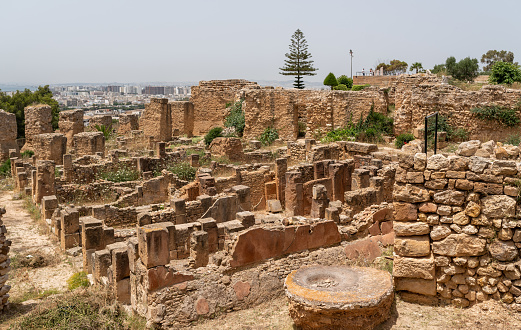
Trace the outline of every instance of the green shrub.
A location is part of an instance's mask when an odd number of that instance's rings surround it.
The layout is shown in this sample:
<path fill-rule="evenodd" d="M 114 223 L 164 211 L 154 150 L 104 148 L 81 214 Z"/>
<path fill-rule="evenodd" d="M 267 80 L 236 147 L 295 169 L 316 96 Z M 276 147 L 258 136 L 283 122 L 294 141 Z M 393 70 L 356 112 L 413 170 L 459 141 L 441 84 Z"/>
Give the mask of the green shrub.
<path fill-rule="evenodd" d="M 345 75 L 342 75 L 337 78 L 338 85 L 339 84 L 345 85 L 348 89 L 351 89 L 353 85 L 353 80 Z"/>
<path fill-rule="evenodd" d="M 516 114 L 516 110 L 514 109 L 496 105 L 489 106 L 485 106 L 480 108 L 476 107 L 471 109 L 471 112 L 475 114 L 480 119 L 484 120 L 495 121 L 506 126 L 511 127 L 518 125 L 521 121 Z"/>
<path fill-rule="evenodd" d="M 305 137 L 306 133 L 307 127 L 306 123 L 302 121 L 298 121 L 298 137 Z"/>
<path fill-rule="evenodd" d="M 117 169 L 113 170 L 109 170 L 98 172 L 97 178 L 113 182 L 121 182 L 134 181 L 139 179 L 139 173 L 137 170 L 129 168 L 125 166 L 122 166 Z"/>
<path fill-rule="evenodd" d="M 10 159 L 5 160 L 0 166 L 0 176 L 10 176 L 11 172 L 11 164 Z"/>
<path fill-rule="evenodd" d="M 324 85 L 332 87 L 331 88 L 332 91 L 333 89 L 333 87 L 338 85 L 338 84 L 337 80 L 335 76 L 331 71 L 326 77 L 323 83 Z"/>
<path fill-rule="evenodd" d="M 82 271 L 74 274 L 67 280 L 68 288 L 71 291 L 77 288 L 82 287 L 86 287 L 90 286 L 90 283 L 87 277 L 87 273 Z"/>
<path fill-rule="evenodd" d="M 34 151 L 30 150 L 25 150 L 25 151 L 21 153 L 21 157 L 24 158 L 30 158 L 35 154 Z"/>
<path fill-rule="evenodd" d="M 395 147 L 399 149 L 405 144 L 415 139 L 413 134 L 409 133 L 402 133 L 397 136 L 395 142 Z"/>
<path fill-rule="evenodd" d="M 234 127 L 239 137 L 242 137 L 244 131 L 245 125 L 245 115 L 242 109 L 242 104 L 243 100 L 236 101 L 231 107 L 229 115 L 225 119 L 224 127 Z"/>
<path fill-rule="evenodd" d="M 348 89 L 348 87 L 347 86 L 343 84 L 339 84 L 338 86 L 333 87 L 333 90 L 338 90 L 347 91 Z"/>
<path fill-rule="evenodd" d="M 450 137 L 450 140 L 464 141 L 468 140 L 469 136 L 469 134 L 467 130 L 463 128 L 459 128 L 455 129 Z"/>
<path fill-rule="evenodd" d="M 350 120 L 349 124 L 344 127 L 328 132 L 322 140 L 325 142 L 329 142 L 345 140 L 357 140 L 371 142 L 378 142 L 383 140 L 382 135 L 385 134 L 393 134 L 393 119 L 382 114 L 373 111 L 374 106 L 372 106 L 369 113 L 365 119 L 361 118 L 357 124 L 355 124 Z"/>
<path fill-rule="evenodd" d="M 365 84 L 363 85 L 353 85 L 351 89 L 353 91 L 360 91 L 364 89 L 365 88 L 370 86 L 370 84 Z"/>
<path fill-rule="evenodd" d="M 515 82 L 521 82 L 521 71 L 519 68 L 519 66 L 513 63 L 500 61 L 493 64 L 491 69 L 491 73 L 489 77 L 489 82 L 495 84 L 512 84 Z"/>
<path fill-rule="evenodd" d="M 179 162 L 167 167 L 168 170 L 176 175 L 179 179 L 187 181 L 193 181 L 195 178 L 196 173 L 197 169 L 191 166 L 189 163 L 185 162 Z"/>
<path fill-rule="evenodd" d="M 272 127 L 267 127 L 264 131 L 259 138 L 259 140 L 263 145 L 267 146 L 272 144 L 275 140 L 279 138 L 278 131 L 278 130 Z"/>
<path fill-rule="evenodd" d="M 211 129 L 210 130 L 205 136 L 204 139 L 206 146 L 209 146 L 214 139 L 222 136 L 221 134 L 223 130 L 223 128 L 219 127 L 215 127 Z"/>
<path fill-rule="evenodd" d="M 105 125 L 101 125 L 101 126 L 96 124 L 95 127 L 96 130 L 102 132 L 105 138 L 105 140 L 108 140 L 110 138 L 111 134 L 112 133 L 110 128 L 109 127 L 105 127 Z"/>
<path fill-rule="evenodd" d="M 521 135 L 517 134 L 511 134 L 513 135 L 509 135 L 505 141 L 506 144 L 514 145 L 515 146 L 519 146 L 519 145 L 521 142 Z"/>

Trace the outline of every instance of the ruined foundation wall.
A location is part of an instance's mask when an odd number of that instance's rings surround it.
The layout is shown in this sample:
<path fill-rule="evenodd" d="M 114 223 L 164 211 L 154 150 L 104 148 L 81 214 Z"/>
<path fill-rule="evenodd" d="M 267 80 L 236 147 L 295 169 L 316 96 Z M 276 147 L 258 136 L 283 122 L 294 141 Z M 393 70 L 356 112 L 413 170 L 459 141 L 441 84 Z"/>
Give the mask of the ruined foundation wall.
<path fill-rule="evenodd" d="M 509 136 L 521 132 L 519 127 L 508 127 L 495 121 L 479 120 L 476 115 L 470 112 L 471 108 L 493 105 L 509 107 L 516 107 L 521 97 L 521 90 L 507 89 L 503 86 L 495 85 L 486 85 L 477 91 L 465 91 L 452 85 L 442 84 L 440 79 L 433 75 L 401 75 L 394 85 L 395 115 L 394 120 L 395 134 L 410 132 L 418 126 L 424 127 L 424 117 L 437 111 L 446 118 L 449 124 L 455 128 L 462 128 L 468 131 L 470 139 L 478 139 L 485 141 L 492 139 L 496 141 L 503 140 Z"/>
<path fill-rule="evenodd" d="M 73 135 L 84 132 L 84 128 L 83 117 L 84 113 L 82 109 L 76 109 L 74 110 L 60 111 L 59 124 L 58 122 L 60 133 L 63 134 L 67 139 L 67 148 L 72 150 L 73 144 Z"/>
<path fill-rule="evenodd" d="M 3 226 L 2 215 L 6 213 L 5 207 L 0 208 L 0 313 L 6 308 L 8 304 L 9 292 L 12 286 L 5 284 L 8 279 L 8 273 L 12 267 L 9 266 L 10 262 L 10 259 L 8 255 L 10 249 L 11 241 L 6 239 L 6 235 L 7 231 L 4 224 Z"/>
<path fill-rule="evenodd" d="M 235 101 L 236 95 L 241 89 L 250 88 L 260 88 L 257 83 L 239 79 L 226 80 L 200 81 L 198 86 L 191 86 L 191 96 L 190 101 L 193 105 L 193 135 L 205 135 L 212 127 L 223 126 L 224 120 L 226 113 L 226 104 Z"/>
<path fill-rule="evenodd" d="M 145 105 L 145 109 L 142 114 L 139 120 L 139 128 L 144 131 L 145 137 L 153 137 L 154 141 L 170 141 L 172 136 L 172 127 L 171 106 L 168 102 L 168 99 L 151 98 L 151 102 Z"/>
<path fill-rule="evenodd" d="M 124 114 L 120 116 L 118 129 L 118 133 L 122 135 L 125 135 L 130 133 L 131 131 L 140 129 L 139 128 L 139 119 L 138 115 L 134 114 Z"/>
<path fill-rule="evenodd" d="M 176 101 L 174 102 L 169 102 L 171 107 L 172 123 L 173 135 L 185 135 L 188 137 L 192 137 L 194 128 L 194 103 L 187 101 Z"/>
<path fill-rule="evenodd" d="M 0 136 L 0 161 L 4 161 L 9 158 L 9 149 L 15 149 L 18 153 L 19 149 L 16 141 L 17 135 L 17 130 L 16 115 L 11 113 L 6 112 L 0 109 L 0 130 L 2 133 Z"/>
<path fill-rule="evenodd" d="M 29 106 L 24 109 L 25 121 L 25 144 L 22 150 L 33 150 L 34 152 L 33 140 L 36 135 L 48 133 L 52 133 L 53 131 L 51 122 L 52 120 L 52 109 L 49 105 L 40 104 L 35 106 Z"/>
<path fill-rule="evenodd" d="M 491 299 L 500 300 L 512 306 L 515 310 L 521 310 L 521 306 L 518 302 L 521 295 L 521 274 L 519 252 L 521 245 L 521 234 L 520 209 L 516 201 L 519 195 L 518 162 L 506 160 L 498 160 L 474 156 L 470 157 L 434 155 L 427 159 L 425 154 L 408 155 L 404 154 L 400 158 L 393 195 L 394 201 L 394 228 L 396 236 L 394 248 L 395 257 L 393 273 L 396 291 L 402 291 L 402 299 L 434 303 L 442 301 L 465 307 L 480 301 Z"/>
<path fill-rule="evenodd" d="M 299 122 L 304 123 L 306 127 L 306 136 L 311 137 L 316 133 L 324 133 L 336 128 L 343 127 L 351 120 L 355 122 L 362 117 L 366 117 L 374 104 L 374 112 L 387 113 L 387 105 L 384 92 L 376 88 L 369 88 L 362 91 L 319 91 L 309 90 L 257 89 L 245 90 L 243 94 L 245 100 L 243 106 L 245 114 L 245 124 L 244 137 L 248 139 L 254 139 L 261 135 L 265 129 L 270 126 L 278 129 L 279 137 L 285 140 L 295 140 L 298 134 Z"/>

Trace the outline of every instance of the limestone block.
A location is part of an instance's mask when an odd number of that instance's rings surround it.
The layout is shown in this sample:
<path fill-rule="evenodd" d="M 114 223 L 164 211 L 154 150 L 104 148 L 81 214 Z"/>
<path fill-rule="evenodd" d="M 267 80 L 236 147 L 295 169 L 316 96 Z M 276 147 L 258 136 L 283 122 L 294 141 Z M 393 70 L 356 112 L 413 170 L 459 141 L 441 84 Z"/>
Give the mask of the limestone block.
<path fill-rule="evenodd" d="M 421 212 L 426 213 L 436 213 L 437 209 L 437 205 L 433 203 L 422 203 L 419 208 L 418 210 Z"/>
<path fill-rule="evenodd" d="M 111 254 L 112 258 L 112 268 L 113 280 L 116 282 L 123 280 L 125 278 L 130 276 L 130 269 L 129 262 L 128 249 L 125 245 L 125 247 L 119 248 L 112 250 Z"/>
<path fill-rule="evenodd" d="M 396 238 L 394 246 L 394 252 L 400 256 L 411 257 L 417 257 L 426 256 L 430 254 L 430 243 L 429 236 L 410 236 L 406 238 Z"/>
<path fill-rule="evenodd" d="M 103 250 L 95 251 L 94 256 L 94 269 L 93 274 L 96 281 L 98 282 L 100 281 L 102 276 L 107 276 L 107 270 L 110 265 L 111 265 L 112 261 L 111 255 L 109 251 L 106 249 Z"/>
<path fill-rule="evenodd" d="M 152 225 L 146 225 L 138 228 L 138 236 L 139 244 L 138 242 L 139 255 L 145 267 L 149 268 L 161 265 L 165 265 L 169 263 L 170 259 L 169 248 L 169 234 L 167 229 L 162 226 Z"/>
<path fill-rule="evenodd" d="M 448 190 L 446 191 L 438 192 L 434 194 L 434 201 L 437 203 L 442 204 L 459 206 L 463 204 L 465 199 L 465 195 L 464 193 L 459 191 Z"/>
<path fill-rule="evenodd" d="M 423 295 L 432 296 L 436 296 L 436 280 L 430 280 L 411 278 L 406 278 L 394 277 L 395 287 L 395 291 L 407 291 Z"/>
<path fill-rule="evenodd" d="M 474 155 L 482 143 L 478 140 L 470 140 L 472 141 L 467 141 L 460 144 L 456 152 L 457 155 L 469 157 Z"/>
<path fill-rule="evenodd" d="M 425 167 L 429 170 L 434 170 L 438 171 L 443 170 L 447 170 L 449 166 L 449 161 L 446 157 L 441 154 L 431 155 L 427 160 L 427 167 Z"/>
<path fill-rule="evenodd" d="M 237 218 L 245 228 L 248 228 L 254 225 L 255 225 L 255 217 L 254 213 L 247 211 L 245 212 L 238 212 L 237 214 Z"/>
<path fill-rule="evenodd" d="M 429 192 L 425 189 L 420 188 L 409 184 L 403 185 L 399 185 L 395 184 L 393 192 L 393 197 L 395 201 L 407 202 L 412 203 L 426 202 L 430 200 L 430 196 Z"/>
<path fill-rule="evenodd" d="M 411 258 L 396 256 L 394 257 L 393 268 L 393 277 L 401 277 L 418 278 L 425 279 L 429 280 L 434 279 L 435 273 L 435 267 L 434 258 L 431 254 L 431 256 L 427 258 Z"/>
<path fill-rule="evenodd" d="M 486 217 L 495 218 L 513 217 L 515 215 L 515 211 L 516 201 L 512 197 L 496 195 L 492 195 L 486 197 L 481 200 L 482 204 L 482 212 Z"/>
<path fill-rule="evenodd" d="M 436 254 L 455 257 L 458 256 L 477 256 L 485 254 L 486 240 L 473 235 L 461 234 L 451 234 L 441 241 L 433 242 L 433 252 Z"/>
<path fill-rule="evenodd" d="M 477 173 L 483 173 L 483 171 L 493 162 L 489 159 L 475 156 L 471 156 L 470 159 L 469 168 L 472 172 Z"/>
<path fill-rule="evenodd" d="M 497 240 L 492 242 L 488 248 L 490 253 L 492 257 L 500 261 L 511 261 L 515 259 L 518 255 L 518 251 L 513 241 L 503 241 Z"/>
<path fill-rule="evenodd" d="M 416 236 L 429 234 L 430 230 L 430 226 L 428 224 L 420 222 L 395 222 L 393 226 L 396 236 Z"/>

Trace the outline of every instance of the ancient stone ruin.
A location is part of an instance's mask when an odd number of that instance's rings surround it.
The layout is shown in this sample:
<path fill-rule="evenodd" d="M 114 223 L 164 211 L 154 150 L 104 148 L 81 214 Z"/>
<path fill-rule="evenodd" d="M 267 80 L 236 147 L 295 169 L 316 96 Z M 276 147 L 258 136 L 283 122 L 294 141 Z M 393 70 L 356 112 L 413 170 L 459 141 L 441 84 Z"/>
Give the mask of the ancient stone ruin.
<path fill-rule="evenodd" d="M 399 76 L 388 88 L 371 87 L 359 92 L 286 90 L 264 87 L 242 80 L 202 82 L 193 88 L 191 101 L 174 102 L 153 98 L 139 119 L 134 115 L 122 115 L 114 138 L 89 128 L 80 133 L 78 111 L 62 114 L 58 132 L 53 132 L 47 107 L 27 107 L 26 150 L 35 150 L 33 158 L 23 158 L 10 148 L 11 174 L 17 192 L 27 194 L 40 209 L 42 218 L 64 251 L 81 251 L 84 270 L 93 282 L 111 291 L 119 302 L 129 305 L 133 312 L 146 318 L 149 326 L 178 327 L 219 312 L 248 308 L 281 295 L 302 266 L 341 266 L 382 257 L 383 250 L 393 247 L 392 285 L 403 300 L 432 304 L 445 303 L 464 307 L 489 299 L 501 301 L 515 310 L 521 310 L 521 269 L 518 264 L 521 235 L 518 207 L 520 148 L 498 142 L 473 140 L 459 144 L 453 153 L 424 154 L 421 141 L 412 142 L 400 149 L 353 141 L 321 142 L 318 135 L 366 117 L 370 112 L 386 113 L 390 104 L 396 104 L 394 132 L 417 129 L 418 118 L 440 105 L 452 104 L 457 122 L 475 124 L 469 107 L 494 101 L 512 104 L 515 92 L 488 87 L 472 94 L 442 84 L 434 75 Z M 346 302 L 366 309 L 363 317 L 355 320 L 352 310 L 333 304 L 324 312 L 311 303 L 312 310 L 333 322 L 338 312 L 360 327 L 370 327 L 386 319 L 392 295 L 390 274 L 373 273 L 383 285 L 377 288 L 370 278 L 357 270 L 355 276 L 371 288 L 358 291 L 355 297 L 345 294 Z M 230 102 L 241 101 L 245 116 L 244 137 L 217 137 L 207 146 L 199 137 L 213 127 L 222 126 Z M 306 316 L 299 304 L 308 304 L 289 293 L 296 324 L 311 328 L 314 316 Z M 264 129 L 271 125 L 279 130 L 279 138 L 267 148 L 257 139 Z M 484 132 L 498 131 L 495 124 L 481 125 Z M 352 284 L 339 284 L 338 288 L 351 289 Z M 12 131 L 5 141 L 16 139 Z M 480 134 L 475 128 L 470 130 L 472 136 Z"/>

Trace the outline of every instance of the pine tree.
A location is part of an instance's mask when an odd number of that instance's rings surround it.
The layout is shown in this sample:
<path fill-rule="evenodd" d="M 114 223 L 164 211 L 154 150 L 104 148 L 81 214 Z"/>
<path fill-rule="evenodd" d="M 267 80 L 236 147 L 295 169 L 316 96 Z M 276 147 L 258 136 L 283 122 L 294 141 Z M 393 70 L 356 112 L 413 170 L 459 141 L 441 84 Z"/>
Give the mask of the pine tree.
<path fill-rule="evenodd" d="M 286 58 L 284 67 L 280 68 L 280 74 L 285 75 L 295 76 L 294 87 L 298 89 L 304 89 L 304 84 L 302 80 L 302 76 L 312 76 L 316 75 L 315 71 L 318 71 L 312 65 L 314 61 L 310 60 L 311 54 L 307 51 L 308 47 L 306 39 L 300 29 L 297 29 L 291 39 L 290 52 L 285 54 Z"/>
<path fill-rule="evenodd" d="M 332 87 L 331 88 L 332 91 L 334 86 L 338 86 L 338 83 L 336 78 L 334 74 L 330 72 L 326 77 L 323 83 L 324 85 Z"/>

